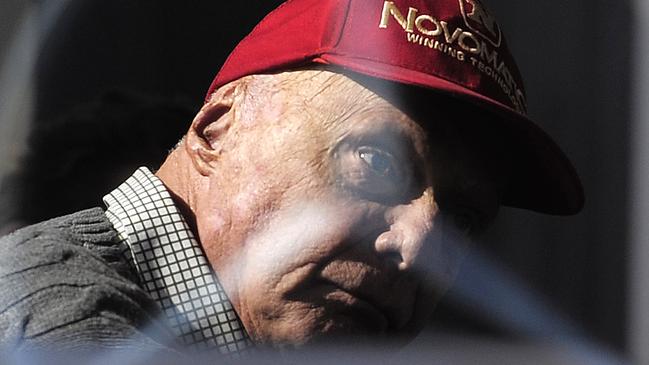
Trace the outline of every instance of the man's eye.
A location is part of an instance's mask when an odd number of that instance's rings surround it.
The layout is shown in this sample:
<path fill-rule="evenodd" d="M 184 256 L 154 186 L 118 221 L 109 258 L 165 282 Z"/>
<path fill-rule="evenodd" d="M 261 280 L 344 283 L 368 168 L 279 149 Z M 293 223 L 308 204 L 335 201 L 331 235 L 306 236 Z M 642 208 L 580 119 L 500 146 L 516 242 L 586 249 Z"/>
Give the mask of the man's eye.
<path fill-rule="evenodd" d="M 355 195 L 362 199 L 389 204 L 396 204 L 405 201 L 413 192 L 413 169 L 409 159 L 399 150 L 378 144 L 360 144 L 366 141 L 356 141 L 352 144 L 348 143 L 341 144 L 335 152 L 334 157 L 337 162 L 337 174 L 340 178 L 341 186 Z"/>
<path fill-rule="evenodd" d="M 395 174 L 393 160 L 392 156 L 387 153 L 370 147 L 363 147 L 358 150 L 359 157 L 370 167 L 370 169 L 378 175 L 384 177 L 393 177 Z"/>

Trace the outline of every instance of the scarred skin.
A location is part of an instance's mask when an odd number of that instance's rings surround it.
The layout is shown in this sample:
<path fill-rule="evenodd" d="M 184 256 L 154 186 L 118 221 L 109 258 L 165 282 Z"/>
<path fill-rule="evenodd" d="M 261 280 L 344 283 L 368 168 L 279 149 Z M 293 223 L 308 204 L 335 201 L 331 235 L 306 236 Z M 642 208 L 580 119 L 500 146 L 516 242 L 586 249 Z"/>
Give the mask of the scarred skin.
<path fill-rule="evenodd" d="M 478 215 L 487 222 L 496 215 L 500 185 L 483 162 L 481 150 L 469 145 L 453 128 L 445 128 L 442 136 L 412 119 L 386 95 L 338 72 L 316 69 L 246 77 L 221 87 L 197 114 L 183 143 L 172 153 L 157 174 L 182 204 L 210 261 L 250 336 L 258 343 L 274 346 L 301 345 L 338 337 L 342 334 L 390 336 L 406 340 L 421 330 L 440 295 L 445 291 L 461 260 L 467 216 Z"/>

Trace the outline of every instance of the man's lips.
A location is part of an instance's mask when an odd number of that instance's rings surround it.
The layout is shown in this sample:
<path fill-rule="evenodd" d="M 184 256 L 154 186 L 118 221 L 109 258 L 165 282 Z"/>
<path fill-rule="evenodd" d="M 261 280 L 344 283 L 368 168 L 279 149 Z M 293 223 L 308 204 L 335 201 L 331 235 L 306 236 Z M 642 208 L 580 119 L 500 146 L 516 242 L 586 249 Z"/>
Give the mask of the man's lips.
<path fill-rule="evenodd" d="M 377 333 L 385 333 L 389 326 L 389 320 L 385 313 L 373 303 L 355 293 L 349 291 L 337 284 L 327 280 L 321 280 L 316 286 L 324 291 L 324 299 L 328 306 L 339 314 L 346 315 L 357 321 L 361 322 L 369 331 Z"/>
<path fill-rule="evenodd" d="M 410 321 L 413 313 L 414 297 L 417 287 L 417 282 L 396 271 L 391 272 L 353 258 L 332 260 L 315 275 L 316 281 L 330 284 L 371 305 L 387 319 L 389 331 L 398 331 Z"/>

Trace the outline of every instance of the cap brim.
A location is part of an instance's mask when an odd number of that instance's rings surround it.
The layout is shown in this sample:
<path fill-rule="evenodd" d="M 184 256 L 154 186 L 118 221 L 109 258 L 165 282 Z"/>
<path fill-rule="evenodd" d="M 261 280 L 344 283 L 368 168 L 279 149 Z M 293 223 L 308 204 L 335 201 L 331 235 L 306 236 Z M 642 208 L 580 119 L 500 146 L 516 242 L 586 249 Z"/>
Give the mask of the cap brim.
<path fill-rule="evenodd" d="M 494 131 L 501 128 L 504 135 L 509 135 L 507 148 L 511 149 L 514 159 L 512 172 L 502 200 L 503 205 L 536 211 L 541 213 L 557 215 L 572 215 L 578 213 L 584 206 L 584 194 L 582 185 L 573 165 L 560 148 L 542 129 L 528 118 L 503 104 L 469 89 L 435 76 L 405 68 L 364 59 L 357 59 L 334 54 L 323 54 L 311 61 L 318 63 L 336 65 L 365 75 L 409 85 L 440 91 L 462 99 L 489 110 L 499 117 L 497 124 L 493 126 Z"/>

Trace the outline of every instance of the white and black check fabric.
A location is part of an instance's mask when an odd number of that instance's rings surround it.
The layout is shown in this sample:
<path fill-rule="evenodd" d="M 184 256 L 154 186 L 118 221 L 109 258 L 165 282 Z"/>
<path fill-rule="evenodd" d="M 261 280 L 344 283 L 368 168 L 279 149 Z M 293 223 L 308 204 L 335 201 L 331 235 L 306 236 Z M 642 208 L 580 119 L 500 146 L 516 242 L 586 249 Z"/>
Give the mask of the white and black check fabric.
<path fill-rule="evenodd" d="M 103 198 L 107 208 L 106 214 L 127 247 L 124 253 L 137 271 L 141 286 L 159 303 L 168 320 L 171 327 L 182 343 L 196 350 L 217 350 L 223 354 L 237 356 L 251 349 L 252 343 L 196 239 L 162 182 L 145 167 L 139 169 L 119 187 Z"/>

